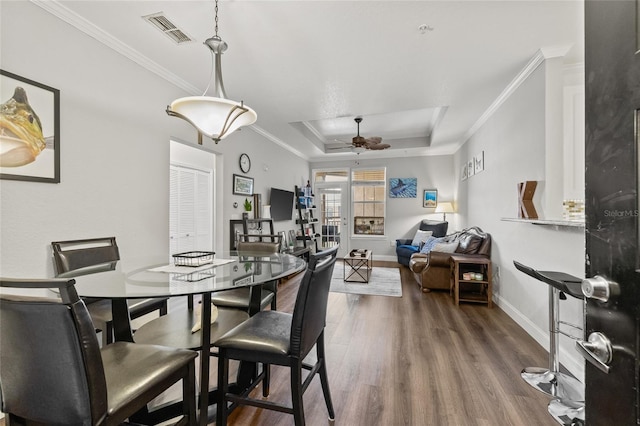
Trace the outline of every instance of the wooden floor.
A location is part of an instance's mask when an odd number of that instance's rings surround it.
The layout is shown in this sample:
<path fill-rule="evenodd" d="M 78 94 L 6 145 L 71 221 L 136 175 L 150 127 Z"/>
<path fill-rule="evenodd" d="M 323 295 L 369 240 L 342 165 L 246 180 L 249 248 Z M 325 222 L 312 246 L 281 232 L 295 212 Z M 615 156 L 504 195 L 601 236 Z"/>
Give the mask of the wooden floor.
<path fill-rule="evenodd" d="M 548 353 L 497 307 L 490 309 L 483 305 L 465 304 L 455 307 L 448 292 L 422 293 L 408 268 L 401 267 L 403 294 L 401 298 L 330 293 L 326 329 L 327 363 L 337 425 L 351 426 L 450 425 L 510 425 L 558 425 L 547 412 L 548 397 L 524 383 L 518 375 L 524 366 L 548 366 Z M 230 425 L 293 425 L 292 417 L 285 414 L 248 407 L 243 407 L 233 412 L 229 420 Z M 306 422 L 311 426 L 327 424 L 327 413 L 319 380 L 315 377 L 304 396 Z M 288 403 L 289 374 L 286 369 L 273 367 L 270 399 Z M 291 312 L 297 288 L 284 283 L 278 294 L 278 309 Z M 375 262 L 375 266 L 399 266 L 394 262 Z M 257 398 L 261 395 L 259 389 L 254 391 Z"/>
<path fill-rule="evenodd" d="M 557 425 L 547 412 L 548 397 L 525 384 L 518 375 L 524 366 L 548 366 L 547 352 L 497 307 L 490 309 L 483 305 L 463 304 L 456 308 L 448 292 L 422 293 L 407 268 L 400 267 L 403 294 L 401 298 L 330 293 L 326 331 L 328 373 L 336 416 L 335 424 L 340 426 L 461 425 L 548 426 Z M 290 415 L 242 406 L 229 417 L 229 425 L 294 425 Z M 327 425 L 327 414 L 319 379 L 315 377 L 304 396 L 306 421 L 309 426 Z M 290 403 L 288 370 L 273 366 L 270 400 Z M 278 294 L 278 309 L 291 313 L 297 289 L 296 282 L 283 283 Z M 376 266 L 397 267 L 396 262 L 375 262 Z M 216 379 L 215 357 L 212 362 L 212 384 Z M 260 389 L 256 389 L 254 397 L 261 397 Z"/>

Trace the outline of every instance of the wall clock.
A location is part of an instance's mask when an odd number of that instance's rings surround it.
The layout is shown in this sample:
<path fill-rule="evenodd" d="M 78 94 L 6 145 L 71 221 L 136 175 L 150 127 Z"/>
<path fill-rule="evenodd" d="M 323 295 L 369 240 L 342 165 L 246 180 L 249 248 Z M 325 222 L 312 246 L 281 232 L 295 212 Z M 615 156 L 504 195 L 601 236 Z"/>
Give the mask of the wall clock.
<path fill-rule="evenodd" d="M 251 162 L 249 157 L 248 154 L 244 153 L 242 155 L 241 153 L 239 160 L 239 164 L 240 168 L 243 173 L 248 173 L 250 170 L 251 166 Z"/>

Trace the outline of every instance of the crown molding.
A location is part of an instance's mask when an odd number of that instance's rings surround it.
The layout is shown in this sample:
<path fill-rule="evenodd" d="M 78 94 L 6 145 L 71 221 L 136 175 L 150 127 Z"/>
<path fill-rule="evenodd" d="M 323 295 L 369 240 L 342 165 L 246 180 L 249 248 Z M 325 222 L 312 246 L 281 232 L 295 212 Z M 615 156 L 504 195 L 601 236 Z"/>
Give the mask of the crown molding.
<path fill-rule="evenodd" d="M 304 160 L 309 161 L 309 157 L 297 150 L 288 145 L 280 139 L 271 134 L 260 127 L 254 124 L 248 127 L 256 133 L 260 135 L 286 150 L 299 157 Z"/>
<path fill-rule="evenodd" d="M 38 6 L 53 15 L 122 55 L 181 89 L 185 90 L 189 94 L 196 95 L 200 94 L 200 90 L 186 81 L 119 40 L 63 5 L 56 0 L 30 0 L 33 4 Z"/>
<path fill-rule="evenodd" d="M 468 130 L 464 135 L 458 147 L 458 149 L 472 137 L 478 129 L 484 125 L 488 120 L 502 105 L 532 74 L 546 60 L 566 56 L 572 45 L 563 45 L 557 46 L 541 48 L 536 53 L 525 66 L 514 78 L 473 125 Z"/>

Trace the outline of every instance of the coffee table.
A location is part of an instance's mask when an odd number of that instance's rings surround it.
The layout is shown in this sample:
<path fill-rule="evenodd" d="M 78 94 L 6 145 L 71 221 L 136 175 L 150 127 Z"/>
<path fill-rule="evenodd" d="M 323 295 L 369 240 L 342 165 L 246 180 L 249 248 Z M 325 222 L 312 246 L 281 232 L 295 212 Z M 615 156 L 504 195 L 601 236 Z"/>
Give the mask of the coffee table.
<path fill-rule="evenodd" d="M 371 275 L 372 267 L 372 251 L 367 249 L 359 249 L 350 251 L 349 255 L 343 258 L 343 278 L 344 282 L 348 282 L 369 283 L 369 279 Z M 347 266 L 349 267 L 347 271 Z"/>

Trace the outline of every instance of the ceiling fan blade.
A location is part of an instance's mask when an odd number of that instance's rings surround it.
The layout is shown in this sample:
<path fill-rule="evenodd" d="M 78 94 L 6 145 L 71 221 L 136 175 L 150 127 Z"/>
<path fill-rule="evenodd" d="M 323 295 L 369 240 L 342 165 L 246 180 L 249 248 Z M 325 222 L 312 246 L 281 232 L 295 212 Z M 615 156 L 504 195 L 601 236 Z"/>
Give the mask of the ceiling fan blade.
<path fill-rule="evenodd" d="M 390 147 L 390 145 L 388 144 L 377 143 L 377 144 L 368 145 L 367 148 L 373 150 L 381 150 L 386 149 Z"/>
<path fill-rule="evenodd" d="M 378 144 L 382 142 L 382 138 L 377 136 L 373 136 L 375 137 L 366 138 L 367 143 L 370 144 Z"/>

